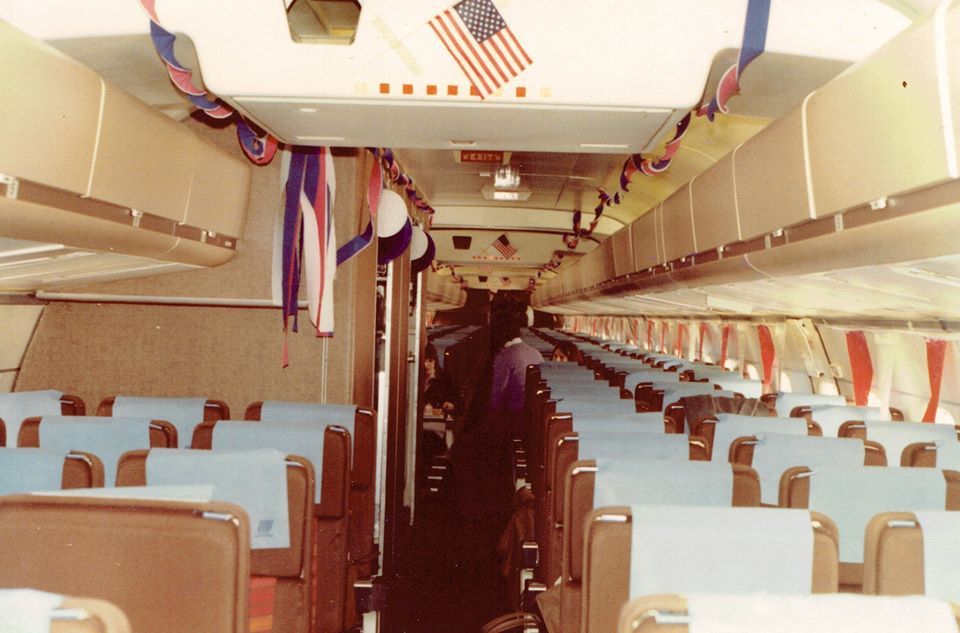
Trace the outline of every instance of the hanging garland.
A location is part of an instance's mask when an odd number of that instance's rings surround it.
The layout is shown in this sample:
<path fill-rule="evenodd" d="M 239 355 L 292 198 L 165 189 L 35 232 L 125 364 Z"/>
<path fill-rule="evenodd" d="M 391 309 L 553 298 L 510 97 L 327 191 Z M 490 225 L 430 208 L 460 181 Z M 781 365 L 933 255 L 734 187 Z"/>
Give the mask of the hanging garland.
<path fill-rule="evenodd" d="M 646 158 L 640 153 L 631 155 L 624 163 L 619 180 L 620 190 L 627 193 L 634 174 L 639 172 L 652 177 L 667 170 L 677 153 L 694 115 L 713 121 L 717 112 L 725 114 L 729 112 L 727 103 L 731 97 L 740 92 L 740 77 L 748 65 L 764 51 L 769 18 L 770 0 L 748 0 L 743 40 L 737 62 L 724 73 L 711 100 L 689 112 L 676 124 L 673 137 L 667 142 L 661 155 L 654 158 Z M 620 204 L 622 200 L 619 190 L 612 197 L 602 189 L 598 189 L 599 202 L 594 211 L 595 215 L 587 229 L 581 228 L 582 215 L 579 209 L 574 210 L 572 233 L 562 235 L 565 245 L 572 250 L 576 248 L 581 237 L 590 235 L 596 227 L 606 207 Z"/>

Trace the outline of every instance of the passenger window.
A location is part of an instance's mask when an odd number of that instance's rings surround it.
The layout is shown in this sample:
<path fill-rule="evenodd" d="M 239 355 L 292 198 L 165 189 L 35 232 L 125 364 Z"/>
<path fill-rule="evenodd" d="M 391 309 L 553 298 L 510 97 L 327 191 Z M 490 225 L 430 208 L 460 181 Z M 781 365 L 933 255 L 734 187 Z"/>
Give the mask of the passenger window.
<path fill-rule="evenodd" d="M 746 371 L 749 378 L 753 380 L 759 380 L 760 376 L 759 372 L 756 366 L 752 364 L 746 364 Z"/>
<path fill-rule="evenodd" d="M 789 376 L 786 372 L 781 372 L 779 379 L 779 390 L 786 392 L 793 392 L 792 383 Z"/>
<path fill-rule="evenodd" d="M 955 417 L 948 411 L 942 407 L 938 407 L 935 417 L 935 423 L 950 424 L 956 424 Z"/>
<path fill-rule="evenodd" d="M 868 395 L 867 406 L 875 407 L 879 407 L 883 406 L 883 405 L 879 398 L 874 391 L 871 390 Z"/>
<path fill-rule="evenodd" d="M 817 393 L 827 395 L 839 395 L 839 391 L 836 384 L 832 380 L 821 378 L 818 385 L 818 389 Z"/>

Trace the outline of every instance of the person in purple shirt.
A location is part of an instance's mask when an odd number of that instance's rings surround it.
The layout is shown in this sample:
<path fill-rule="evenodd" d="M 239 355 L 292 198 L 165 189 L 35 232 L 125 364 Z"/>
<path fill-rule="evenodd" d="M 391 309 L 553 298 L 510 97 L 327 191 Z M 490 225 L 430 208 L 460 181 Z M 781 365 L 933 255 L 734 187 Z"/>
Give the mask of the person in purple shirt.
<path fill-rule="evenodd" d="M 491 389 L 488 410 L 488 419 L 492 422 L 491 426 L 514 437 L 522 437 L 524 421 L 525 391 L 526 370 L 529 365 L 543 363 L 543 358 L 539 351 L 522 341 L 520 334 L 522 326 L 526 324 L 526 314 L 522 313 L 504 315 L 501 330 L 506 341 L 494 358 L 491 381 Z"/>

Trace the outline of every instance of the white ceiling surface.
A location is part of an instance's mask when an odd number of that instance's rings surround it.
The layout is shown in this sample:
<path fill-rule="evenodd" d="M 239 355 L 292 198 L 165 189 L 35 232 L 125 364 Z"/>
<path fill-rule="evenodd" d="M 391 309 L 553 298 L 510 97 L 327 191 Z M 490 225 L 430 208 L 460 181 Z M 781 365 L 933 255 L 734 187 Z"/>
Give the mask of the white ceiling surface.
<path fill-rule="evenodd" d="M 601 13 L 595 3 L 499 0 L 495 2 L 536 62 L 508 85 L 528 87 L 523 101 L 507 90 L 481 103 L 475 98 L 425 97 L 422 85 L 467 84 L 428 27 L 429 18 L 453 4 L 452 0 L 406 0 L 401 11 L 387 0 L 364 0 L 355 43 L 347 47 L 293 43 L 280 0 L 156 0 L 163 26 L 179 34 L 176 55 L 202 81 L 229 101 L 243 104 L 256 118 L 291 141 L 312 144 L 393 146 L 402 165 L 437 211 L 433 221 L 439 262 L 470 265 L 478 249 L 506 231 L 521 261 L 500 263 L 493 275 L 528 274 L 565 247 L 556 231 L 570 228 L 573 208 L 582 208 L 584 227 L 591 220 L 599 186 L 614 194 L 624 159 L 641 148 L 653 149 L 671 135 L 673 122 L 700 100 L 735 57 L 741 37 L 746 0 L 690 0 L 666 3 L 608 2 Z M 607 208 L 595 234 L 600 239 L 633 220 L 856 60 L 867 55 L 937 3 L 933 0 L 808 0 L 773 0 L 767 48 L 744 75 L 742 94 L 730 100 L 731 115 L 694 122 L 668 172 L 652 178 L 638 175 L 621 205 Z M 0 17 L 71 55 L 139 98 L 178 120 L 189 112 L 189 104 L 173 88 L 149 41 L 147 18 L 136 0 L 29 0 L 0 0 Z M 513 151 L 509 164 L 521 172 L 521 185 L 533 192 L 527 202 L 495 202 L 484 199 L 479 189 L 492 183 L 490 173 L 497 165 L 454 162 L 451 140 L 474 141 L 463 146 Z M 476 234 L 471 252 L 452 251 L 446 228 Z M 67 283 L 66 274 L 51 270 L 48 276 L 22 277 L 22 287 Z M 381 82 L 414 84 L 413 96 L 376 94 Z M 65 252 L 58 259 L 75 266 L 86 257 Z M 581 147 L 582 143 L 620 143 L 603 151 Z M 672 308 L 663 298 L 650 301 L 650 310 Z M 582 239 L 577 253 L 587 252 L 596 242 Z M 760 296 L 775 292 L 760 285 Z M 594 312 L 604 303 L 590 302 Z"/>

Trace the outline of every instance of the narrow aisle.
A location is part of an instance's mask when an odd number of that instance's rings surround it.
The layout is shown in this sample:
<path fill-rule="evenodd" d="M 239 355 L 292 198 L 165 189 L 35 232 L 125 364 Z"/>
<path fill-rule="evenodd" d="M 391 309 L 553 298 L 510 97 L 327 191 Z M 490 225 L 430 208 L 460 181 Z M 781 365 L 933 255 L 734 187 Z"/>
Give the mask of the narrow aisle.
<path fill-rule="evenodd" d="M 510 482 L 508 472 L 493 476 L 491 469 L 496 466 L 495 451 L 486 436 L 484 424 L 490 387 L 490 364 L 478 363 L 477 379 L 470 382 L 474 392 L 468 395 L 463 429 L 449 453 L 451 471 L 442 493 L 419 499 L 416 520 L 403 549 L 396 609 L 400 610 L 404 633 L 476 632 L 487 621 L 510 610 L 496 546 L 509 517 Z"/>

